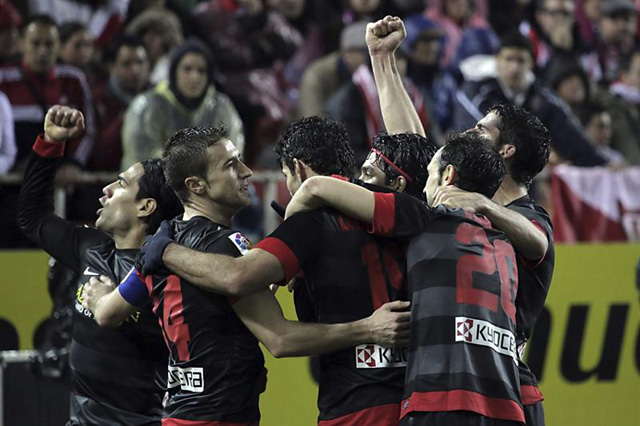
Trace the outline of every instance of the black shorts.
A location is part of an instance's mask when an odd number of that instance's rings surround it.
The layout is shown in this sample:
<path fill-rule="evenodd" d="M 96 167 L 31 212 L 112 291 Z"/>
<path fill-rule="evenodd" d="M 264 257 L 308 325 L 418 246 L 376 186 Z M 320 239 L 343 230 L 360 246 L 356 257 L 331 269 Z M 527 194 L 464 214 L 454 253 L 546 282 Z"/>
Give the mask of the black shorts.
<path fill-rule="evenodd" d="M 522 426 L 519 422 L 489 418 L 477 413 L 466 411 L 452 411 L 450 412 L 413 412 L 406 414 L 399 424 L 401 426 L 491 426 Z"/>
<path fill-rule="evenodd" d="M 523 407 L 527 426 L 545 426 L 544 411 L 542 401 L 541 401 L 531 405 L 524 405 Z"/>

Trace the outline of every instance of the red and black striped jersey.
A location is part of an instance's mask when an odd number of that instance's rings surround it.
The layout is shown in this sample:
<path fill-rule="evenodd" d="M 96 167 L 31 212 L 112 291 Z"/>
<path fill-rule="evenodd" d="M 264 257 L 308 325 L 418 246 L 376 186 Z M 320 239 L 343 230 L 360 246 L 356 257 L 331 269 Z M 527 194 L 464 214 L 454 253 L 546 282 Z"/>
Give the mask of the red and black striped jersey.
<path fill-rule="evenodd" d="M 169 398 L 164 410 L 164 418 L 197 421 L 218 421 L 238 423 L 246 423 L 258 421 L 260 417 L 258 400 L 266 385 L 266 373 L 263 356 L 256 339 L 234 312 L 230 298 L 203 290 L 176 275 L 145 277 L 145 283 L 153 303 L 153 309 L 160 322 L 166 343 L 170 350 L 168 387 Z M 238 232 L 233 231 L 206 218 L 197 216 L 185 221 L 177 219 L 173 221 L 176 243 L 196 250 L 238 257 L 250 247 L 247 239 Z"/>
<path fill-rule="evenodd" d="M 516 340 L 521 357 L 524 350 L 524 346 L 531 334 L 538 317 L 543 308 L 551 283 L 555 260 L 555 255 L 552 223 L 548 213 L 541 207 L 535 204 L 528 196 L 524 196 L 507 205 L 509 209 L 519 213 L 528 219 L 544 233 L 548 240 L 548 249 L 544 257 L 533 263 L 519 255 L 517 256 L 518 274 L 519 285 L 516 300 Z M 521 386 L 522 403 L 528 406 L 544 399 L 537 386 L 537 379 L 525 362 L 519 360 L 519 367 Z"/>
<path fill-rule="evenodd" d="M 113 239 L 97 229 L 76 225 L 55 215 L 53 211 L 54 177 L 64 149 L 64 143 L 47 142 L 38 137 L 28 162 L 20 196 L 18 220 L 21 228 L 35 242 L 53 257 L 80 275 L 74 312 L 70 353 L 71 379 L 70 424 L 123 424 L 135 426 L 160 425 L 167 353 L 157 321 L 149 306 L 141 309 L 115 329 L 101 328 L 95 321 L 91 312 L 82 306 L 82 287 L 92 277 L 104 275 L 119 283 L 133 266 L 138 249 L 116 249 Z"/>
<path fill-rule="evenodd" d="M 387 302 L 406 298 L 404 274 L 404 250 L 395 241 L 374 236 L 366 231 L 365 225 L 332 210 L 325 209 L 312 212 L 298 214 L 288 219 L 255 247 L 276 255 L 285 272 L 285 282 L 296 276 L 301 269 L 304 273 L 304 281 L 313 304 L 314 316 L 320 323 L 344 323 L 368 317 L 376 309 Z M 320 420 L 330 420 L 371 407 L 397 403 L 401 401 L 406 361 L 406 349 L 389 348 L 371 344 L 354 347 L 320 356 L 320 378 L 318 402 Z"/>
<path fill-rule="evenodd" d="M 524 422 L 523 410 L 520 402 L 515 333 L 516 321 L 517 266 L 513 248 L 503 233 L 493 228 L 486 218 L 460 209 L 434 208 L 406 194 L 375 194 L 373 229 L 378 234 L 410 239 L 407 249 L 408 288 L 412 304 L 410 348 L 401 417 L 413 411 L 433 412 L 465 410 L 496 419 Z"/>

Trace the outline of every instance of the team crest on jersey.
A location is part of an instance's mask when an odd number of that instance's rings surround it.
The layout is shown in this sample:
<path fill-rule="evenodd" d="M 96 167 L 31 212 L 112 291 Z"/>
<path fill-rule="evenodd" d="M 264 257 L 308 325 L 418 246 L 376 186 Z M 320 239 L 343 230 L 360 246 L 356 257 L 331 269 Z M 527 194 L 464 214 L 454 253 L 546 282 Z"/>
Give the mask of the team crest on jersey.
<path fill-rule="evenodd" d="M 253 246 L 251 242 L 243 235 L 239 232 L 235 232 L 237 233 L 232 234 L 228 237 L 238 249 L 242 255 L 245 255 Z"/>
<path fill-rule="evenodd" d="M 356 368 L 360 369 L 379 368 L 393 368 L 406 367 L 407 363 L 407 348 L 397 348 L 385 347 L 375 344 L 363 344 L 355 347 L 356 363 Z"/>
<path fill-rule="evenodd" d="M 498 327 L 491 323 L 481 320 L 463 317 L 456 317 L 455 342 L 463 342 L 488 347 L 500 354 L 510 356 L 517 364 L 517 358 L 515 338 L 512 331 Z"/>

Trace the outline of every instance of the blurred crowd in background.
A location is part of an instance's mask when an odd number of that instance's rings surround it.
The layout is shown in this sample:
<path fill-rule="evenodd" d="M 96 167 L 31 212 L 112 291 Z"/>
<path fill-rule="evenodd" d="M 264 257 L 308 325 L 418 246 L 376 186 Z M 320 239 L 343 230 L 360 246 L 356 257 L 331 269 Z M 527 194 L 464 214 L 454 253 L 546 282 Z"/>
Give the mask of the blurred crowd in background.
<path fill-rule="evenodd" d="M 627 0 L 81 0 L 0 0 L 0 175 L 21 172 L 49 105 L 62 104 L 80 109 L 85 114 L 87 130 L 81 139 L 67 144 L 66 161 L 58 175 L 58 184 L 68 187 L 68 218 L 89 222 L 95 217 L 101 185 L 73 186 L 75 177 L 84 172 L 117 172 L 135 162 L 160 155 L 164 141 L 178 128 L 222 122 L 231 129 L 231 137 L 253 169 L 278 169 L 272 145 L 285 125 L 303 116 L 328 115 L 345 123 L 358 161 L 366 157 L 373 135 L 384 129 L 365 42 L 365 24 L 390 14 L 403 17 L 408 36 L 397 54 L 406 85 L 430 137 L 441 145 L 449 133 L 472 128 L 494 103 L 509 102 L 534 112 L 551 131 L 553 153 L 549 167 L 564 163 L 582 167 L 604 166 L 616 171 L 640 163 L 640 51 L 638 43 L 640 2 Z M 14 217 L 19 185 L 0 184 L 0 248 L 28 247 L 28 243 L 18 232 Z M 538 200 L 552 209 L 544 172 L 532 189 Z"/>

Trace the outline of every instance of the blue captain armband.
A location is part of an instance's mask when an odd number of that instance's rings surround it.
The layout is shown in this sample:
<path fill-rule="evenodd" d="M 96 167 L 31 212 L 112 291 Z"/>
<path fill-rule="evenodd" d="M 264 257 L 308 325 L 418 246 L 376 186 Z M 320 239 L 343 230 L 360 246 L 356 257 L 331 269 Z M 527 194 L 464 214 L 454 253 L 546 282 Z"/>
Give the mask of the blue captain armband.
<path fill-rule="evenodd" d="M 128 303 L 138 308 L 142 307 L 149 301 L 149 293 L 145 283 L 139 276 L 135 268 L 132 268 L 126 276 L 117 287 L 120 294 Z"/>

